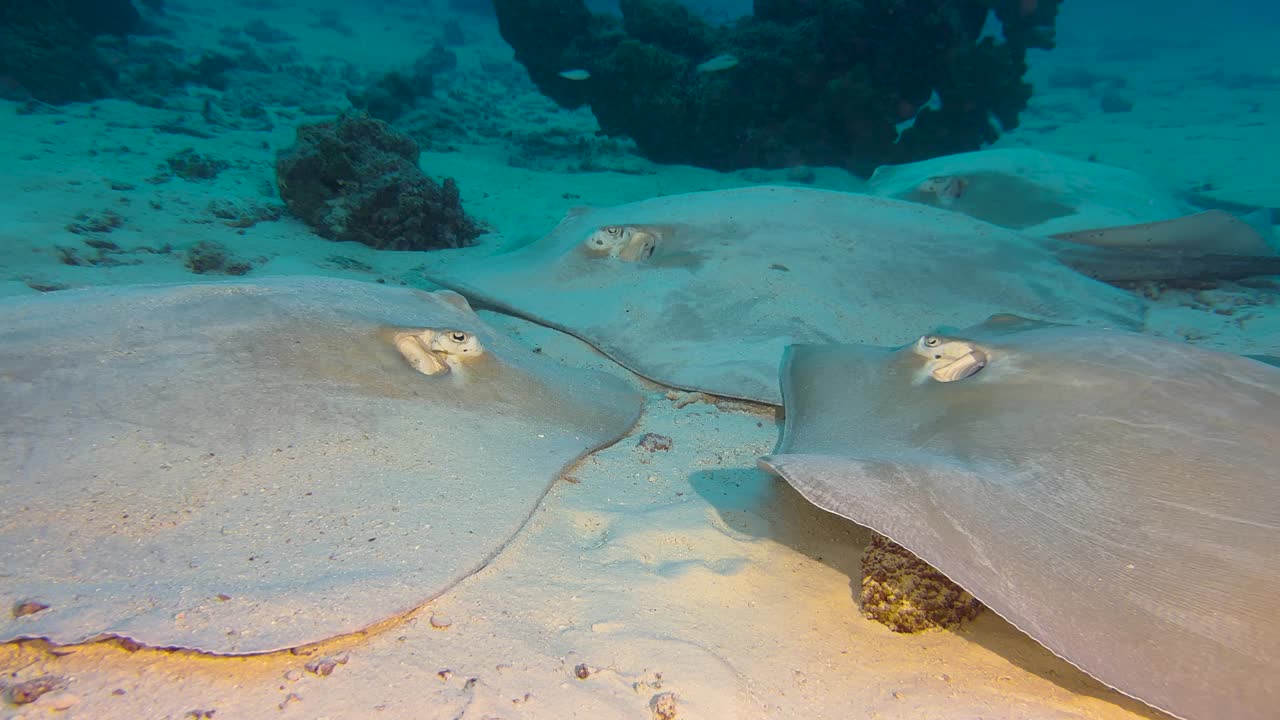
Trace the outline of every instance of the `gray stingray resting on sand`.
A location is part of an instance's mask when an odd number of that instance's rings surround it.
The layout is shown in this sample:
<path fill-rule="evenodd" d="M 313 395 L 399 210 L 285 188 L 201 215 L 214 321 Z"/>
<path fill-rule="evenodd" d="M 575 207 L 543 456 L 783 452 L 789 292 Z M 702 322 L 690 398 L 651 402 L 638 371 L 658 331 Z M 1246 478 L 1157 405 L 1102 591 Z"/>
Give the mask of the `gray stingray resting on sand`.
<path fill-rule="evenodd" d="M 1275 238 L 1265 235 L 1245 220 L 1220 210 L 1209 210 L 1174 219 L 1124 226 L 1092 229 L 1056 234 L 1050 237 L 1066 242 L 1058 252 L 1059 259 L 1086 275 L 1114 284 L 1129 284 L 1141 282 L 1197 283 L 1207 281 L 1235 280 L 1262 275 L 1280 274 L 1280 256 L 1273 245 Z"/>
<path fill-rule="evenodd" d="M 639 417 L 641 398 L 616 377 L 564 368 L 503 337 L 480 320 L 460 296 L 320 278 L 190 285 L 121 287 L 7 300 L 0 307 L 0 561 L 3 640 L 38 637 L 65 644 L 118 635 L 149 645 L 238 655 L 293 647 L 364 628 L 422 605 L 486 564 L 524 524 L 548 488 L 568 464 L 623 435 Z"/>
<path fill-rule="evenodd" d="M 426 276 L 471 298 L 578 336 L 633 371 L 667 385 L 778 405 L 776 362 L 785 345 L 808 342 L 852 342 L 891 345 L 908 341 L 907 328 L 972 325 L 995 313 L 1008 312 L 1060 322 L 1140 327 L 1146 305 L 1138 297 L 1085 276 L 1059 258 L 1066 252 L 1104 271 L 1112 249 L 1023 234 L 955 213 L 909 202 L 815 189 L 767 186 L 661 197 L 621 206 L 573 212 L 541 240 L 508 253 L 483 258 L 442 252 L 426 261 Z"/>
<path fill-rule="evenodd" d="M 1002 316 L 956 336 L 928 335 L 900 349 L 850 345 L 801 345 L 788 349 L 781 372 L 786 414 L 784 434 L 775 453 L 760 460 L 762 467 L 780 475 L 816 505 L 886 535 L 919 556 L 1047 648 L 1114 688 L 1185 719 L 1263 720 L 1280 708 L 1280 464 L 1280 369 L 1256 361 L 1131 333 L 1055 325 Z"/>

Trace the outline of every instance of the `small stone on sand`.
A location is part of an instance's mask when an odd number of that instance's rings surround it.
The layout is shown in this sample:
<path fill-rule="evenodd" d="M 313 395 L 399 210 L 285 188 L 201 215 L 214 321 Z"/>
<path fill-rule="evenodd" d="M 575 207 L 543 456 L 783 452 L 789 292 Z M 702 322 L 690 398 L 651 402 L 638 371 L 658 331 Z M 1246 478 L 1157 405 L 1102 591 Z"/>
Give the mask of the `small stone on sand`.
<path fill-rule="evenodd" d="M 661 451 L 671 451 L 673 444 L 672 438 L 662 435 L 654 433 L 647 433 L 637 442 L 637 447 L 641 448 L 650 452 Z"/>
<path fill-rule="evenodd" d="M 678 716 L 678 712 L 675 694 L 671 692 L 663 692 L 652 697 L 649 702 L 649 707 L 655 720 L 677 720 Z"/>
<path fill-rule="evenodd" d="M 38 601 L 29 599 L 16 604 L 13 609 L 13 616 L 16 618 L 35 614 L 40 612 L 49 608 L 49 605 Z"/>
<path fill-rule="evenodd" d="M 63 687 L 65 680 L 59 676 L 47 675 L 11 685 L 8 688 L 5 699 L 16 705 L 23 705 L 31 703 L 48 693 Z"/>
<path fill-rule="evenodd" d="M 344 654 L 337 656 L 327 656 L 315 659 L 309 662 L 304 666 L 306 670 L 320 676 L 328 676 L 335 670 L 337 666 L 346 664 L 349 659 L 349 654 Z"/>

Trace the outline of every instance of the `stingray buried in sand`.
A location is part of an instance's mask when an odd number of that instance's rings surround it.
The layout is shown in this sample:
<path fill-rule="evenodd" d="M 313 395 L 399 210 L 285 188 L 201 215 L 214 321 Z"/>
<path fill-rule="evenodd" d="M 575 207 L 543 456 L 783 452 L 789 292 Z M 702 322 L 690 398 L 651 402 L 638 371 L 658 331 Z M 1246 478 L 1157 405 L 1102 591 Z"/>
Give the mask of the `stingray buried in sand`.
<path fill-rule="evenodd" d="M 481 567 L 521 528 L 549 486 L 568 464 L 623 435 L 638 418 L 641 400 L 620 381 L 600 373 L 565 369 L 502 336 L 476 317 L 461 297 L 321 277 L 230 283 L 112 288 L 0 302 L 1 469 L 7 498 L 0 508 L 0 561 L 6 576 L 0 595 L 6 606 L 41 609 L 0 619 L 4 639 L 43 637 L 62 644 L 115 635 L 158 647 L 182 647 L 223 654 L 255 653 L 293 647 L 358 630 L 423 605 Z"/>
<path fill-rule="evenodd" d="M 789 343 L 852 342 L 891 345 L 906 342 L 919 328 L 971 326 L 996 313 L 1011 312 L 1050 321 L 1140 329 L 1148 306 L 1142 298 L 1094 279 L 1114 270 L 1126 279 L 1165 267 L 1165 262 L 1145 263 L 1127 247 L 1103 247 L 1029 235 L 916 203 L 832 191 L 768 186 L 660 197 L 617 207 L 575 210 L 542 239 L 504 255 L 480 256 L 468 251 L 434 253 L 425 263 L 426 277 L 473 299 L 576 335 L 635 372 L 666 385 L 779 405 L 776 377 L 777 359 Z M 1280 258 L 1230 258 L 1262 273 L 1269 261 L 1280 271 Z M 1199 272 L 1198 266 L 1183 264 L 1177 272 Z M 1181 226 L 1176 222 L 1156 230 L 1165 234 Z"/>

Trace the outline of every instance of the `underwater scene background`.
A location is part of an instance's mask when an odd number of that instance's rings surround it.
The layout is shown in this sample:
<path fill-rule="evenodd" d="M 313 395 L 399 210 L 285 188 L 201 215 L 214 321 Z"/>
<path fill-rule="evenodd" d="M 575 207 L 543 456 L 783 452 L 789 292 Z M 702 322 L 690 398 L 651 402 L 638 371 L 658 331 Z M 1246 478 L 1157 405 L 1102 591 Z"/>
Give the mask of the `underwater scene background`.
<path fill-rule="evenodd" d="M 1280 170 L 1280 9 L 1269 3 L 1063 0 L 321 0 L 0 0 L 0 604 L 0 717 L 169 718 L 1271 718 L 1280 710 Z"/>

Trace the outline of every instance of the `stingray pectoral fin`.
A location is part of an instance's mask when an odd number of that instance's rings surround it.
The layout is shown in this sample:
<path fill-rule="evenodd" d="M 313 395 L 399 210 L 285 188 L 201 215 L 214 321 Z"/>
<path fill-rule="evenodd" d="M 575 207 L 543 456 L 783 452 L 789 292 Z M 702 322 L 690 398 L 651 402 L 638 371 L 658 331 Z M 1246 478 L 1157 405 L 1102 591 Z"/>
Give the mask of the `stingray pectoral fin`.
<path fill-rule="evenodd" d="M 1090 229 L 1053 235 L 1055 239 L 1087 246 L 1152 250 L 1178 250 L 1207 254 L 1274 255 L 1277 251 L 1274 241 L 1267 237 L 1271 229 L 1260 230 L 1259 226 L 1223 211 L 1211 210 L 1168 220 L 1130 225 Z"/>
<path fill-rule="evenodd" d="M 1050 611 L 1047 600 L 1064 582 L 1052 579 L 1052 553 L 1044 553 L 1062 533 L 1054 523 L 1042 525 L 1008 494 L 993 493 L 989 478 L 942 458 L 866 460 L 834 455 L 781 454 L 762 457 L 757 465 L 782 477 L 812 503 L 889 538 L 930 565 L 1050 651 L 1108 685 L 1130 695 L 1128 679 L 1109 666 L 1098 667 L 1090 658 L 1098 652 L 1091 646 L 1108 642 L 1101 632 L 1080 627 Z M 1141 642 L 1132 645 L 1140 650 L 1131 653 L 1121 645 L 1115 652 L 1124 656 L 1122 664 L 1141 668 Z M 1032 534 L 1002 536 L 1001 529 L 1034 529 Z M 1003 522 L 1000 517 L 1012 513 L 1013 522 Z"/>
<path fill-rule="evenodd" d="M 435 297 L 461 310 L 469 312 L 472 310 L 470 303 L 463 295 L 451 290 L 438 290 L 433 293 Z"/>
<path fill-rule="evenodd" d="M 1280 367 L 1280 357 L 1269 355 L 1260 355 L 1249 355 L 1243 356 L 1253 360 L 1277 367 Z"/>
<path fill-rule="evenodd" d="M 920 502 L 928 495 L 923 486 L 929 484 L 941 468 L 930 469 L 927 461 L 918 464 L 872 459 L 860 460 L 838 455 L 781 453 L 762 457 L 756 462 L 761 469 L 781 477 L 816 506 L 885 535 L 920 555 L 912 545 L 918 544 L 921 536 L 930 534 L 928 519 L 933 513 Z"/>
<path fill-rule="evenodd" d="M 1057 253 L 1060 260 L 1083 274 L 1103 282 L 1119 284 L 1147 281 L 1180 282 L 1200 282 L 1236 280 L 1255 276 L 1280 275 L 1280 256 L 1264 255 L 1205 254 L 1174 250 L 1086 247 L 1061 247 Z"/>

